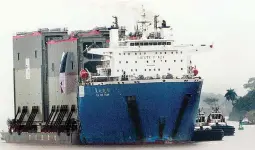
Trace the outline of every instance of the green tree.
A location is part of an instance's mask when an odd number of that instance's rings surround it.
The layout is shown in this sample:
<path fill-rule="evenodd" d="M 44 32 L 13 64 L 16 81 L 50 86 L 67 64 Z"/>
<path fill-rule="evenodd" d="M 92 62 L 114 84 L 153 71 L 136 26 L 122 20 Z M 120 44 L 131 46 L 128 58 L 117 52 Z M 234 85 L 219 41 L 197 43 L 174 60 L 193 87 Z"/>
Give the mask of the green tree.
<path fill-rule="evenodd" d="M 234 106 L 234 107 L 240 111 L 246 111 L 255 110 L 255 91 L 253 90 L 254 91 L 250 91 L 244 96 L 239 98 Z"/>
<path fill-rule="evenodd" d="M 246 89 L 251 90 L 255 90 L 255 77 L 251 77 L 253 78 L 249 78 L 248 83 L 247 83 L 242 86 Z"/>
<path fill-rule="evenodd" d="M 217 107 L 218 105 L 219 99 L 211 97 L 208 97 L 204 99 L 204 102 L 208 105 L 212 107 Z"/>
<path fill-rule="evenodd" d="M 245 115 L 249 112 L 253 112 L 255 109 L 255 77 L 251 77 L 253 78 L 249 78 L 248 82 L 242 86 L 249 91 L 248 92 L 246 95 L 245 95 L 236 99 L 236 102 L 234 103 L 232 111 L 230 115 L 230 119 L 233 120 L 237 120 L 244 116 Z M 227 98 L 226 95 L 225 97 Z M 229 95 L 231 95 L 230 93 Z"/>
<path fill-rule="evenodd" d="M 224 97 L 225 97 L 227 101 L 231 101 L 232 103 L 233 106 L 236 102 L 237 100 L 237 95 L 234 89 L 228 89 Z"/>

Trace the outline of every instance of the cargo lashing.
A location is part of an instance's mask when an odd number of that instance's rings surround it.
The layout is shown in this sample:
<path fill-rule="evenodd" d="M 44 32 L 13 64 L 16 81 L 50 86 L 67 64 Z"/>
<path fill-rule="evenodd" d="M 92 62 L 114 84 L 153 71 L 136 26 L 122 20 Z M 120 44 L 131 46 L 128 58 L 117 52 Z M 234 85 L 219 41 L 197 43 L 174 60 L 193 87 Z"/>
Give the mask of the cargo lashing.
<path fill-rule="evenodd" d="M 12 133 L 12 129 L 15 129 L 15 126 L 17 121 L 17 117 L 20 112 L 21 114 L 21 110 L 19 106 L 18 107 L 17 112 L 16 112 L 14 120 L 13 118 L 10 124 L 9 131 L 10 135 Z"/>
<path fill-rule="evenodd" d="M 71 118 L 72 118 L 72 116 L 75 111 L 75 105 L 72 105 L 71 107 L 71 111 L 70 111 L 65 123 L 65 129 L 67 133 L 67 135 L 70 135 L 70 128 L 72 132 L 74 129 L 72 127 L 73 122 Z"/>
<path fill-rule="evenodd" d="M 32 126 L 34 122 L 36 116 L 39 111 L 39 107 L 37 106 L 32 106 L 32 110 L 26 123 L 26 124 L 22 130 L 24 132 L 25 131 L 29 131 L 27 130 L 31 129 Z"/>
<path fill-rule="evenodd" d="M 55 113 L 56 111 L 56 107 L 57 106 L 53 105 L 49 116 L 44 127 L 42 131 L 44 132 L 48 132 L 47 131 L 49 127 L 49 125 L 51 121 L 52 117 Z"/>
<path fill-rule="evenodd" d="M 56 120 L 54 123 L 55 124 L 51 127 L 53 127 L 53 131 L 58 132 L 59 133 L 63 131 L 62 127 L 63 128 L 61 125 L 63 120 L 65 116 L 68 111 L 68 105 L 61 105 L 60 108 L 60 110 Z"/>
<path fill-rule="evenodd" d="M 57 106 L 56 110 L 52 119 L 50 122 L 50 124 L 48 128 L 47 127 L 47 132 L 53 132 L 54 131 L 53 128 L 54 121 L 56 117 L 59 113 L 60 109 L 60 106 Z"/>
<path fill-rule="evenodd" d="M 23 106 L 20 116 L 15 125 L 14 130 L 16 132 L 18 132 L 18 134 L 21 134 L 21 127 L 22 129 L 21 125 L 24 119 L 24 118 L 28 111 L 28 107 L 27 106 Z"/>

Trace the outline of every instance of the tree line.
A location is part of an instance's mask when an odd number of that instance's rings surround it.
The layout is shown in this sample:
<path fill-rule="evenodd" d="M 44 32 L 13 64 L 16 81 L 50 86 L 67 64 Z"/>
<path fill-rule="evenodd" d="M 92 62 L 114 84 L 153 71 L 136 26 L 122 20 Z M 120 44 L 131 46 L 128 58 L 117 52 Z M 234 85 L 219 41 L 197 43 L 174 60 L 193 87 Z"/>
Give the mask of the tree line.
<path fill-rule="evenodd" d="M 241 115 L 243 115 L 248 112 L 251 111 L 255 110 L 255 77 L 253 77 L 249 79 L 247 83 L 242 86 L 248 91 L 246 95 L 242 96 L 238 96 L 234 89 L 227 89 L 226 93 L 224 97 L 225 97 L 227 101 L 231 101 L 233 106 L 232 110 L 232 114 L 239 115 L 241 116 L 238 117 L 242 117 Z M 216 98 L 208 98 L 204 99 L 205 104 L 206 102 L 209 106 L 213 107 L 218 106 L 218 101 L 220 101 Z M 254 115 L 255 117 L 255 114 Z"/>

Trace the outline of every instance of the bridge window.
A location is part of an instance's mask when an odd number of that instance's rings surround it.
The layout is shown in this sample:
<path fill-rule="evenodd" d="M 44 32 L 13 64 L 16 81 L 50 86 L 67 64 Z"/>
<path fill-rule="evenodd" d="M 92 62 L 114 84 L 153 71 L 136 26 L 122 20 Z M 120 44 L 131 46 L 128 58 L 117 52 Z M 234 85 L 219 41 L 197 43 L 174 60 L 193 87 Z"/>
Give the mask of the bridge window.
<path fill-rule="evenodd" d="M 157 42 L 153 42 L 153 45 L 157 45 Z"/>
<path fill-rule="evenodd" d="M 130 46 L 134 46 L 134 43 L 130 43 Z"/>
<path fill-rule="evenodd" d="M 162 42 L 162 45 L 166 45 L 166 42 Z"/>
<path fill-rule="evenodd" d="M 162 45 L 162 42 L 158 42 L 158 45 Z"/>
<path fill-rule="evenodd" d="M 144 46 L 147 46 L 149 44 L 146 42 L 145 41 Z"/>
<path fill-rule="evenodd" d="M 167 45 L 171 45 L 171 42 L 167 42 Z"/>
<path fill-rule="evenodd" d="M 139 46 L 139 43 L 135 43 L 135 46 Z"/>
<path fill-rule="evenodd" d="M 145 43 L 140 43 L 140 46 L 143 46 L 144 44 Z"/>
<path fill-rule="evenodd" d="M 154 45 L 151 43 L 149 43 L 149 45 Z"/>

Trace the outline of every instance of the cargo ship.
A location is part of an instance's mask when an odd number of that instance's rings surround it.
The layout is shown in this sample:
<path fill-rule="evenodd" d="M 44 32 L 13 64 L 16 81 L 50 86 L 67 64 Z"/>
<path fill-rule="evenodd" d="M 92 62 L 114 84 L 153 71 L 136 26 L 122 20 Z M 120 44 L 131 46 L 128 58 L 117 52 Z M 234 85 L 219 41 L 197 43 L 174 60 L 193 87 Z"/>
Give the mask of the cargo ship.
<path fill-rule="evenodd" d="M 191 60 L 192 53 L 213 48 L 212 45 L 175 44 L 172 29 L 164 20 L 159 28 L 158 23 L 158 16 L 154 16 L 154 30 L 150 31 L 151 22 L 147 20 L 145 10 L 143 9 L 141 20 L 137 21 L 136 31 L 126 36 L 126 29 L 118 25 L 118 18 L 114 15 L 114 23 L 110 28 L 98 27 L 89 31 L 74 31 L 69 34 L 67 29 L 40 29 L 36 32 L 26 33 L 18 33 L 13 38 L 13 57 L 14 67 L 13 71 L 14 81 L 14 98 L 15 118 L 9 121 L 9 132 L 2 133 L 4 141 L 17 143 L 22 142 L 72 144 L 116 144 L 155 143 L 159 141 L 168 142 L 181 142 L 190 141 L 193 134 L 203 80 L 198 74 L 198 70 Z"/>

